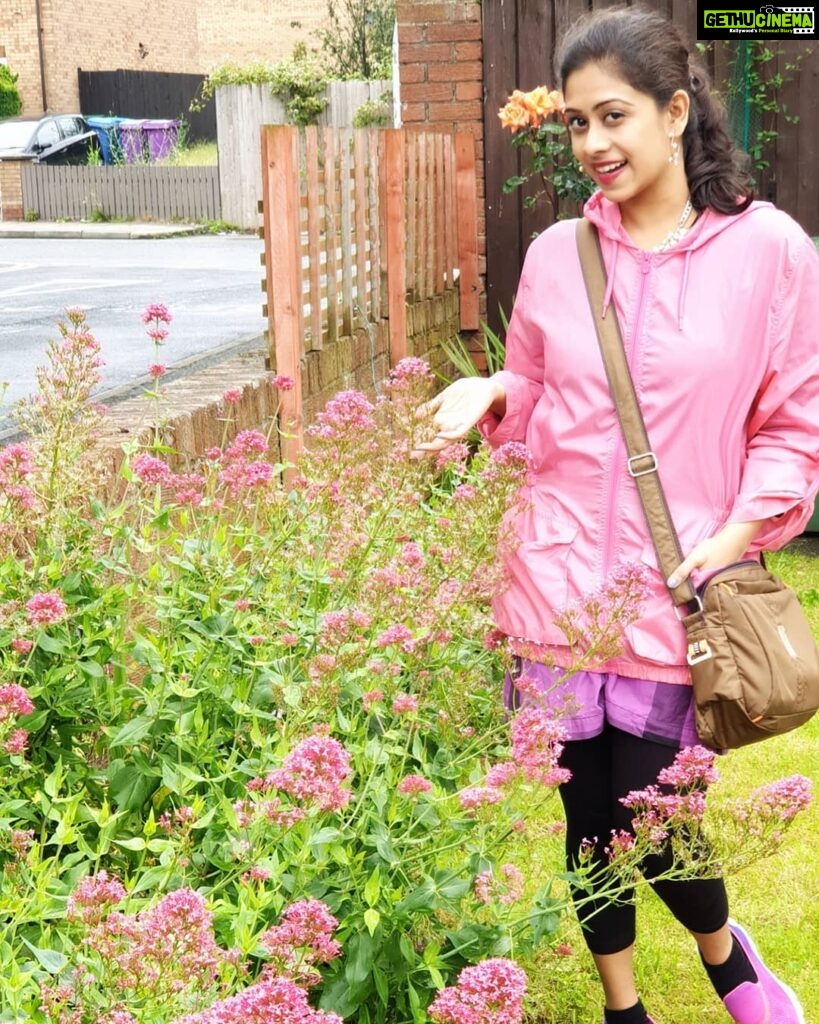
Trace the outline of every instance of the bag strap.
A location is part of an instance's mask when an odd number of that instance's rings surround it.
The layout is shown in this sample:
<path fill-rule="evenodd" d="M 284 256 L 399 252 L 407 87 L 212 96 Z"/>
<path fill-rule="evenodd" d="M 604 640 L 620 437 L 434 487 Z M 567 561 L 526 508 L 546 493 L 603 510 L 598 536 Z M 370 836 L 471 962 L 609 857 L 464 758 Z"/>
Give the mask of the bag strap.
<path fill-rule="evenodd" d="M 680 543 L 672 520 L 659 475 L 658 457 L 652 450 L 629 368 L 615 309 L 612 304 L 603 315 L 606 278 L 598 234 L 591 222 L 581 217 L 577 227 L 577 246 L 599 343 L 612 396 L 614 400 L 628 454 L 627 468 L 637 487 L 661 572 L 666 580 L 683 559 Z M 691 580 L 686 580 L 670 592 L 676 607 L 700 602 Z"/>

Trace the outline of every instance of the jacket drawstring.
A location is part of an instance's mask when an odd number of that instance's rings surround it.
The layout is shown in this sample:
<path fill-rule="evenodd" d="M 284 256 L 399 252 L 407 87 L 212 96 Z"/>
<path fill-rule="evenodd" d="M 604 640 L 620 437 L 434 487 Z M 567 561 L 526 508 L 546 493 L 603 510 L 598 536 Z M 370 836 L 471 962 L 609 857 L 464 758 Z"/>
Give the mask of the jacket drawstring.
<path fill-rule="evenodd" d="M 681 332 L 683 328 L 683 322 L 686 294 L 689 276 L 690 262 L 693 250 L 689 248 L 686 250 L 683 277 L 678 302 L 678 327 Z"/>

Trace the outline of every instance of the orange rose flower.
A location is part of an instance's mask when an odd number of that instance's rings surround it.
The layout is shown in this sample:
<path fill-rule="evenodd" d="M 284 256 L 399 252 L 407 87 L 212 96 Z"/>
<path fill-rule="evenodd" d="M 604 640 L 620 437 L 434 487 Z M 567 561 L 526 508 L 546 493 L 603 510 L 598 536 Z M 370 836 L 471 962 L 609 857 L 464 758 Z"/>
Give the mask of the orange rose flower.
<path fill-rule="evenodd" d="M 545 85 L 528 92 L 514 90 L 507 103 L 499 112 L 499 117 L 503 126 L 509 128 L 514 132 L 532 127 L 538 128 L 546 119 L 554 114 L 561 114 L 563 105 L 563 96 L 558 90 L 549 90 Z"/>

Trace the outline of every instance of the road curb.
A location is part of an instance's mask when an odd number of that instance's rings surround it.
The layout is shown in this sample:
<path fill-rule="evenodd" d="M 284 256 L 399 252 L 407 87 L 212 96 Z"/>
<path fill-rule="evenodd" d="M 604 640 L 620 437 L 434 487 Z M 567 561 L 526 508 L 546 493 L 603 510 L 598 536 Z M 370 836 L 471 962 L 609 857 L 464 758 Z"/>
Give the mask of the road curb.
<path fill-rule="evenodd" d="M 69 223 L 49 222 L 0 222 L 0 238 L 12 238 L 119 239 L 155 239 L 188 236 L 208 233 L 208 227 L 201 225 L 170 225 L 119 223 L 115 224 L 107 223 L 96 224 L 73 222 Z"/>

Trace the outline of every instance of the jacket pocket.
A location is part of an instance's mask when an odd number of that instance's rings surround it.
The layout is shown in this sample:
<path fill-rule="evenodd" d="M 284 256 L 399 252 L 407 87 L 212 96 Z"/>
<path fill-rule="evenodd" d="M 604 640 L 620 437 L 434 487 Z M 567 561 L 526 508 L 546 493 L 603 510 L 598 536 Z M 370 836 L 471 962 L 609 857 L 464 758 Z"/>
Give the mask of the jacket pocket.
<path fill-rule="evenodd" d="M 566 606 L 569 594 L 568 573 L 568 559 L 578 531 L 578 524 L 536 497 L 534 506 L 527 514 L 529 518 L 528 529 L 522 534 L 531 538 L 520 543 L 516 549 L 509 567 L 513 582 L 503 598 L 505 629 L 513 635 L 545 643 L 566 644 L 565 636 L 553 621 Z"/>
<path fill-rule="evenodd" d="M 653 544 L 649 540 L 640 554 L 640 562 L 648 569 L 651 589 L 642 607 L 639 618 L 625 628 L 626 644 L 638 661 L 666 666 L 686 666 L 686 645 L 684 628 L 677 618 L 672 600 L 659 567 Z"/>

